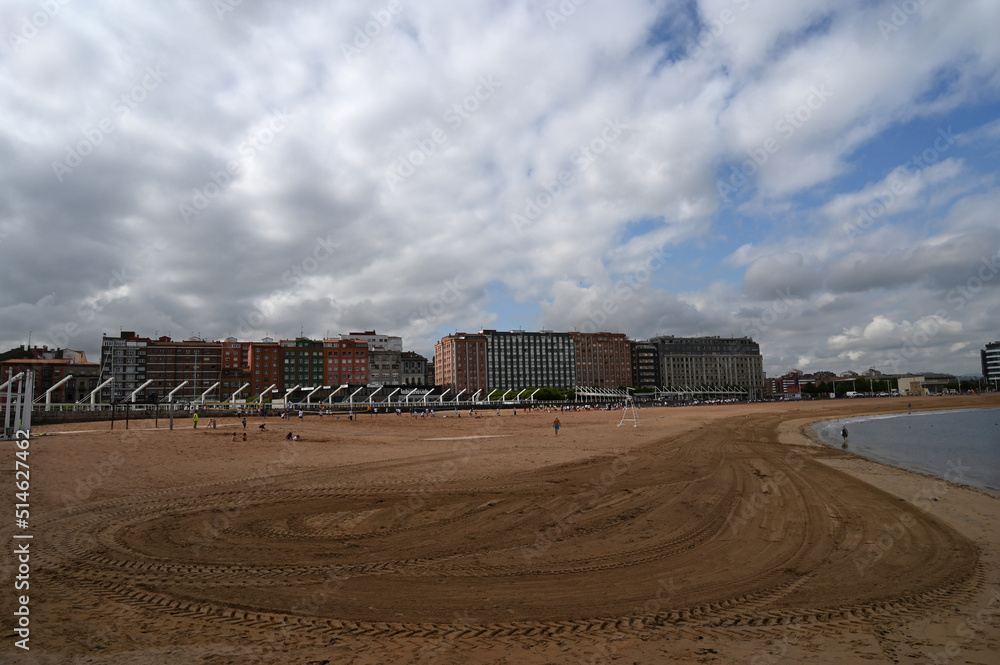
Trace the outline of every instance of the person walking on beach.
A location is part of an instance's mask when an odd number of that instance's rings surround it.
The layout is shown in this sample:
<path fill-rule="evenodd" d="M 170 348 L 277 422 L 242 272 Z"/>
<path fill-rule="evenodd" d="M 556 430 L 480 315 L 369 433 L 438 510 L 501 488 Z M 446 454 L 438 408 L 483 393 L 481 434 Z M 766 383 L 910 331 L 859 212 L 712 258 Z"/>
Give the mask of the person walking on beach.
<path fill-rule="evenodd" d="M 197 428 L 199 419 L 199 416 L 196 410 L 193 415 L 193 424 L 194 428 Z"/>
<path fill-rule="evenodd" d="M 243 429 L 246 430 L 247 422 L 246 417 L 243 417 L 242 421 Z"/>
<path fill-rule="evenodd" d="M 848 431 L 845 425 L 842 429 L 843 444 L 845 448 L 847 445 Z"/>
<path fill-rule="evenodd" d="M 555 432 L 555 436 L 558 436 L 558 434 L 560 427 L 560 421 L 558 417 L 556 417 L 553 422 L 554 432 Z"/>

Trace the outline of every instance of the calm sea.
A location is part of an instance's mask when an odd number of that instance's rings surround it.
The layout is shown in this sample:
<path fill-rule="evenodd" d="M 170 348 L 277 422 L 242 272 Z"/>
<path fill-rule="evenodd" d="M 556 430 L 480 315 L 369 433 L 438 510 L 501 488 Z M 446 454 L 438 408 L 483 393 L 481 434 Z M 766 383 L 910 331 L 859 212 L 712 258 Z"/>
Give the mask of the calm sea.
<path fill-rule="evenodd" d="M 856 454 L 906 469 L 922 472 L 956 482 L 1000 492 L 1000 409 L 976 409 L 910 413 L 844 419 L 823 422 L 813 426 L 823 440 L 838 447 L 842 444 L 841 428 L 846 426 L 849 434 L 848 449 Z"/>

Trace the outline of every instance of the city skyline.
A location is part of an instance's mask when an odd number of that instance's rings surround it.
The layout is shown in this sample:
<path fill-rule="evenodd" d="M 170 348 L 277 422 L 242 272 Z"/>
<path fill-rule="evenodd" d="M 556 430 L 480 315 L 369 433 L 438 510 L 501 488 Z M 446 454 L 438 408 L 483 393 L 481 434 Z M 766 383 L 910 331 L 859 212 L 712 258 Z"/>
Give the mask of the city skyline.
<path fill-rule="evenodd" d="M 762 346 L 759 350 L 763 359 L 763 373 L 770 379 L 781 377 L 797 371 L 810 375 L 827 372 L 838 376 L 853 373 L 862 374 L 871 369 L 886 375 L 951 374 L 958 377 L 983 376 L 983 371 L 959 372 L 947 367 L 920 367 L 903 371 L 891 371 L 872 366 L 816 367 L 789 367 L 769 372 L 766 349 Z M 140 327 L 127 332 L 134 332 L 137 338 L 154 340 L 167 337 L 174 343 L 192 340 L 223 344 L 230 341 L 237 341 L 244 344 L 266 342 L 275 343 L 303 340 L 318 341 L 354 338 L 376 335 L 374 330 L 346 333 L 328 333 L 316 335 L 267 336 L 259 340 L 241 339 L 232 336 L 220 339 L 205 337 L 193 332 L 186 337 L 176 337 L 158 330 L 155 335 L 146 335 L 140 332 Z M 623 335 L 632 342 L 646 342 L 660 338 L 676 337 L 680 339 L 702 337 L 706 338 L 737 339 L 742 338 L 711 334 L 687 336 L 672 335 L 664 333 L 646 339 L 630 336 L 625 332 L 602 331 L 598 332 L 614 335 Z M 377 336 L 394 338 L 406 353 L 416 353 L 431 361 L 435 360 L 435 347 L 428 352 L 410 347 L 406 341 L 390 332 L 380 331 Z M 457 331 L 447 334 L 437 341 L 436 345 L 450 335 L 479 335 L 485 332 L 528 332 L 556 332 L 572 334 L 578 331 L 531 331 L 520 329 L 505 331 L 483 329 L 475 331 Z M 81 348 L 67 350 L 82 351 L 90 362 L 101 359 L 101 344 L 97 344 L 93 350 Z M 982 355 L 1000 342 L 992 341 L 982 343 L 977 349 L 977 358 L 981 363 Z M 31 346 L 39 349 L 44 345 L 31 342 Z M 746 338 L 760 347 L 759 342 L 752 337 Z M 105 331 L 103 337 L 115 337 Z M 16 345 L 12 350 L 26 345 Z M 62 347 L 49 347 L 53 350 Z"/>
<path fill-rule="evenodd" d="M 662 334 L 750 336 L 761 345 L 768 376 L 798 369 L 980 372 L 980 349 L 1000 333 L 1000 190 L 1000 58 L 992 28 L 1000 23 L 1000 3 L 830 2 L 624 0 L 613 5 L 552 0 L 475 4 L 389 2 L 288 5 L 267 1 L 145 6 L 15 0 L 0 8 L 0 98 L 6 121 L 0 128 L 0 266 L 0 349 L 31 343 L 95 351 L 102 332 L 129 328 L 255 340 L 281 329 L 316 337 L 326 330 L 391 330 L 424 356 L 449 332 L 498 329 L 622 332 L 643 340 Z"/>

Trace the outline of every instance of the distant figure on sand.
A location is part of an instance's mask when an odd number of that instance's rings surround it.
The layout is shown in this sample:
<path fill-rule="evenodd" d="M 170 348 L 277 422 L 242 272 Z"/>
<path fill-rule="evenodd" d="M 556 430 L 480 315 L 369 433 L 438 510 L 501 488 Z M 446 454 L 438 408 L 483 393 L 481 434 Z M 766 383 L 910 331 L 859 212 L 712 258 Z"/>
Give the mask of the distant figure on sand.
<path fill-rule="evenodd" d="M 243 432 L 242 437 L 242 441 L 247 441 L 247 436 L 246 432 Z"/>
<path fill-rule="evenodd" d="M 560 421 L 558 417 L 556 417 L 553 422 L 554 431 L 556 436 L 558 436 L 558 434 L 560 427 Z"/>
<path fill-rule="evenodd" d="M 259 426 L 260 431 L 265 431 L 265 424 L 263 423 L 262 422 Z"/>
<path fill-rule="evenodd" d="M 193 415 L 193 424 L 194 428 L 197 428 L 198 424 L 199 416 L 197 412 L 196 411 Z"/>

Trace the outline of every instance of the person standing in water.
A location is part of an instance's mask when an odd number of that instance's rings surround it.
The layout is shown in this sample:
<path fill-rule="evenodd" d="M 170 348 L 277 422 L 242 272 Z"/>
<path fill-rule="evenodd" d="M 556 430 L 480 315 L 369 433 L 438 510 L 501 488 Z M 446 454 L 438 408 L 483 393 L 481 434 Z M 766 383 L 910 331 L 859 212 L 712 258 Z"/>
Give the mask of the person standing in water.
<path fill-rule="evenodd" d="M 845 425 L 842 429 L 843 445 L 844 449 L 845 448 L 847 447 L 848 431 Z"/>

